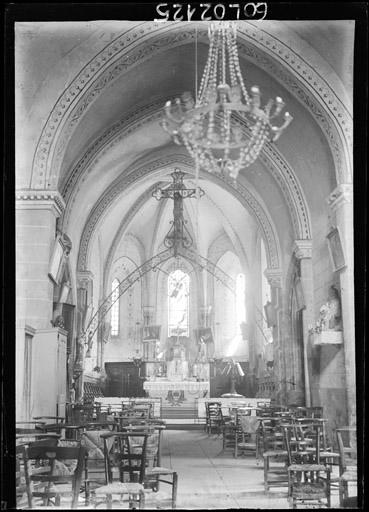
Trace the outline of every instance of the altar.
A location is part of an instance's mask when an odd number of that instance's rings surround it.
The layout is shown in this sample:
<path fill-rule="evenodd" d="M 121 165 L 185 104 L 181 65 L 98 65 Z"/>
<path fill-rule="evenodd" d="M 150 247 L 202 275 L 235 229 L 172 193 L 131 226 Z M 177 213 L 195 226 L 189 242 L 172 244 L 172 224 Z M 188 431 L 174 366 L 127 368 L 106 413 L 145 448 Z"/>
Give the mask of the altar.
<path fill-rule="evenodd" d="M 157 371 L 147 379 L 143 384 L 143 388 L 150 398 L 162 398 L 162 406 L 188 406 L 200 398 L 205 398 L 210 396 L 209 364 L 200 353 L 194 362 L 190 365 L 188 357 L 188 338 L 176 336 L 169 339 L 169 347 L 165 364 L 166 368 L 166 374 L 160 377 Z"/>
<path fill-rule="evenodd" d="M 161 398 L 163 406 L 168 405 L 177 406 L 186 405 L 186 403 L 194 402 L 196 399 L 209 397 L 210 391 L 210 382 L 206 381 L 186 380 L 176 381 L 163 378 L 158 378 L 155 380 L 148 380 L 143 383 L 143 387 L 150 398 Z"/>

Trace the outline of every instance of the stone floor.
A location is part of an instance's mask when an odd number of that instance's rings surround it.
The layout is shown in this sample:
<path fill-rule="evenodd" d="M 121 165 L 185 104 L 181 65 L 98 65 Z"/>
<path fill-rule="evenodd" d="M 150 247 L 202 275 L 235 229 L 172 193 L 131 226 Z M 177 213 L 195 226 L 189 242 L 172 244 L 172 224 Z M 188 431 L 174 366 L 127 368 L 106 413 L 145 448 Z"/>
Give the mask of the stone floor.
<path fill-rule="evenodd" d="M 254 456 L 250 455 L 234 458 L 232 449 L 222 452 L 222 437 L 216 434 L 208 435 L 202 430 L 167 430 L 163 432 L 162 445 L 162 458 L 161 465 L 175 469 L 178 475 L 177 509 L 284 509 L 289 508 L 286 488 L 273 488 L 268 493 L 264 493 L 263 462 L 257 463 Z M 145 508 L 150 510 L 171 509 L 171 485 L 161 484 L 157 493 L 148 490 L 145 499 Z M 332 490 L 332 508 L 338 507 L 338 490 Z M 81 493 L 78 509 L 91 509 L 84 505 L 84 493 Z M 127 503 L 115 503 L 113 508 L 129 508 Z M 97 508 L 107 508 L 102 504 Z M 313 508 L 322 508 L 317 505 Z"/>
<path fill-rule="evenodd" d="M 178 485 L 177 508 L 182 509 L 278 509 L 289 508 L 286 488 L 274 488 L 267 493 L 264 492 L 263 467 L 262 462 L 257 464 L 254 456 L 248 455 L 234 458 L 232 450 L 222 451 L 222 437 L 215 434 L 210 436 L 200 430 L 166 430 L 163 435 L 162 452 L 162 465 L 171 467 L 178 472 L 179 481 Z M 170 493 L 170 487 L 163 483 L 158 493 L 148 493 L 146 499 L 146 507 L 156 509 L 170 508 Z M 332 491 L 332 507 L 338 507 L 338 491 Z"/>

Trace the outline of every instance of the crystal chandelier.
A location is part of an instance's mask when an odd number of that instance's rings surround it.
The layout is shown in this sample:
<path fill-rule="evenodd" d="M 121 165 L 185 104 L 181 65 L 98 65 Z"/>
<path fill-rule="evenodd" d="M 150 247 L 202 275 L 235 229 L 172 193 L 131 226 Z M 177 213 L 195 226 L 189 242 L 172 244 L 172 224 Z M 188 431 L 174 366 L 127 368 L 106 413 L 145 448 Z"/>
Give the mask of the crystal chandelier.
<path fill-rule="evenodd" d="M 164 107 L 165 115 L 161 126 L 169 133 L 176 144 L 184 145 L 194 159 L 196 166 L 210 172 L 224 173 L 236 180 L 239 170 L 250 165 L 256 160 L 266 141 L 276 141 L 293 118 L 287 111 L 284 115 L 283 125 L 276 126 L 271 123 L 281 112 L 284 106 L 283 100 L 279 97 L 270 100 L 262 107 L 259 86 L 252 86 L 249 94 L 245 86 L 241 73 L 236 42 L 237 28 L 234 22 L 219 22 L 211 24 L 208 31 L 210 43 L 207 61 L 195 100 L 190 92 L 185 92 L 173 103 L 168 100 Z"/>

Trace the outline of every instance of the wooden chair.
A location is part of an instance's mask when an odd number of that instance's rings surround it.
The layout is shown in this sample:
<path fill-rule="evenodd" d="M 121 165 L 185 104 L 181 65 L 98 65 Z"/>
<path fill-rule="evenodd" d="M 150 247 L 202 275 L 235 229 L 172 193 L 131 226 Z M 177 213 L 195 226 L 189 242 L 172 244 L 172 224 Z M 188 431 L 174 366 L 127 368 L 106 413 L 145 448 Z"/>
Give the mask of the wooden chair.
<path fill-rule="evenodd" d="M 323 418 L 323 407 L 321 406 L 314 406 L 310 407 L 307 407 L 305 408 L 306 412 L 306 417 L 315 419 L 316 418 Z"/>
<path fill-rule="evenodd" d="M 283 425 L 285 440 L 288 456 L 288 497 L 292 502 L 292 508 L 297 508 L 298 501 L 304 503 L 318 500 L 319 506 L 323 505 L 322 500 L 326 500 L 326 505 L 329 509 L 331 502 L 330 493 L 330 477 L 331 469 L 320 462 L 320 439 L 319 426 L 315 425 L 316 433 L 314 437 L 315 445 L 314 455 L 305 451 L 306 445 L 300 443 L 299 433 L 295 425 Z"/>
<path fill-rule="evenodd" d="M 110 434 L 111 430 L 105 430 L 101 429 L 95 430 L 89 429 L 82 433 L 81 440 L 81 444 L 86 450 L 84 470 L 85 505 L 90 505 L 91 491 L 95 488 L 100 487 L 107 483 L 105 467 L 104 448 L 104 442 L 101 436 L 103 434 Z M 108 448 L 110 451 L 113 441 L 113 437 L 108 442 Z"/>
<path fill-rule="evenodd" d="M 126 495 L 128 498 L 129 508 L 136 508 L 136 504 L 140 508 L 144 508 L 145 497 L 143 484 L 145 475 L 146 453 L 148 433 L 138 432 L 111 432 L 101 435 L 104 443 L 104 456 L 106 485 L 97 488 L 92 491 L 92 501 L 96 509 L 106 505 L 108 509 L 112 509 L 114 502 L 119 508 Z M 119 495 L 119 501 L 113 502 L 113 496 Z M 116 472 L 118 473 L 118 480 L 113 480 Z M 134 443 L 133 440 L 140 441 Z"/>
<path fill-rule="evenodd" d="M 132 405 L 133 410 L 138 414 L 142 414 L 141 415 L 142 418 L 149 419 L 153 417 L 153 403 L 151 402 L 143 401 L 139 401 L 137 402 L 133 402 Z"/>
<path fill-rule="evenodd" d="M 42 420 L 42 421 L 46 420 L 45 423 L 48 424 L 47 422 L 52 419 L 52 423 L 58 424 L 59 423 L 63 423 L 65 422 L 65 418 L 60 416 L 40 416 L 38 417 L 33 417 L 34 420 L 38 421 Z"/>
<path fill-rule="evenodd" d="M 98 421 L 85 423 L 81 425 L 81 429 L 83 432 L 90 431 L 107 430 L 114 431 L 118 430 L 118 423 L 115 421 L 105 420 L 107 421 Z"/>
<path fill-rule="evenodd" d="M 259 418 L 255 416 L 251 416 L 251 410 L 245 411 L 239 408 L 236 412 L 236 426 L 235 445 L 234 456 L 237 458 L 240 452 L 253 452 L 257 460 L 259 456 Z"/>
<path fill-rule="evenodd" d="M 77 508 L 83 470 L 85 451 L 83 447 L 74 447 L 44 446 L 35 445 L 27 447 L 27 457 L 32 465 L 32 470 L 30 474 L 30 491 L 32 498 L 32 507 L 51 506 L 76 509 Z M 63 497 L 63 503 L 60 502 Z M 66 502 L 69 498 L 70 502 Z"/>
<path fill-rule="evenodd" d="M 327 420 L 320 418 L 307 418 L 303 421 L 311 425 L 310 432 L 304 432 L 308 435 L 310 434 L 315 435 L 315 431 L 319 431 L 320 441 L 320 458 L 321 462 L 332 467 L 334 465 L 339 465 L 340 453 L 333 451 L 333 447 L 328 445 L 326 433 L 326 428 L 325 424 Z M 306 449 L 307 451 L 314 452 L 315 448 L 311 446 L 307 446 Z M 331 483 L 332 485 L 332 478 Z M 303 423 L 302 426 L 303 429 Z"/>
<path fill-rule="evenodd" d="M 32 493 L 31 493 L 29 476 L 28 467 L 28 461 L 26 453 L 26 445 L 20 445 L 16 447 L 16 485 L 17 507 L 22 508 L 22 500 L 25 493 L 27 497 L 28 508 L 32 508 Z"/>
<path fill-rule="evenodd" d="M 349 484 L 356 484 L 356 497 L 357 495 L 357 457 L 356 434 L 356 427 L 343 427 L 336 429 L 337 440 L 340 456 L 339 481 L 339 497 L 340 505 L 342 508 L 349 499 Z"/>
<path fill-rule="evenodd" d="M 160 483 L 165 483 L 171 485 L 172 488 L 171 499 L 172 510 L 176 508 L 176 504 L 178 480 L 178 476 L 177 472 L 169 468 L 161 466 L 161 436 L 165 426 L 157 424 L 149 424 L 146 426 L 133 426 L 125 428 L 127 432 L 141 432 L 149 434 L 147 446 L 144 485 L 145 488 L 149 487 L 155 492 L 158 492 Z"/>
<path fill-rule="evenodd" d="M 267 493 L 271 487 L 282 487 L 288 485 L 288 473 L 287 469 L 288 465 L 288 454 L 285 446 L 282 428 L 278 423 L 272 425 L 270 420 L 260 420 L 260 435 L 262 439 L 264 466 L 264 488 Z"/>
<path fill-rule="evenodd" d="M 29 434 L 36 433 L 45 432 L 45 426 L 46 422 L 38 421 L 22 421 L 20 422 L 16 422 L 16 434 L 26 434 L 31 433 Z"/>
<path fill-rule="evenodd" d="M 26 446 L 30 444 L 38 441 L 42 442 L 47 445 L 56 446 L 61 436 L 55 433 L 38 433 L 40 432 L 35 433 L 31 432 L 33 433 L 16 434 L 16 445 L 24 445 Z"/>
<path fill-rule="evenodd" d="M 221 402 L 205 402 L 206 414 L 206 424 L 205 428 L 207 433 L 210 434 L 213 432 L 213 429 L 216 429 L 217 433 L 221 433 L 223 423 L 223 419 L 221 406 Z"/>

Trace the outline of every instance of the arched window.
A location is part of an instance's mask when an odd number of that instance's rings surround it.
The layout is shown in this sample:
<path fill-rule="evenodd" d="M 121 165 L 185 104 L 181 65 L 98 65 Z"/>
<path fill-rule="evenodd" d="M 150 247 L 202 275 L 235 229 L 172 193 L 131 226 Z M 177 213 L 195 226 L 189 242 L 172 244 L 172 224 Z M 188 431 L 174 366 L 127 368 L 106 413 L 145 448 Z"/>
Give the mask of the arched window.
<path fill-rule="evenodd" d="M 168 275 L 168 336 L 175 336 L 179 335 L 184 336 L 189 336 L 189 291 L 190 279 L 188 274 L 178 269 Z"/>
<path fill-rule="evenodd" d="M 118 279 L 114 279 L 112 283 L 112 299 L 113 305 L 111 309 L 111 335 L 116 337 L 119 333 L 119 298 L 119 284 L 120 284 Z"/>

